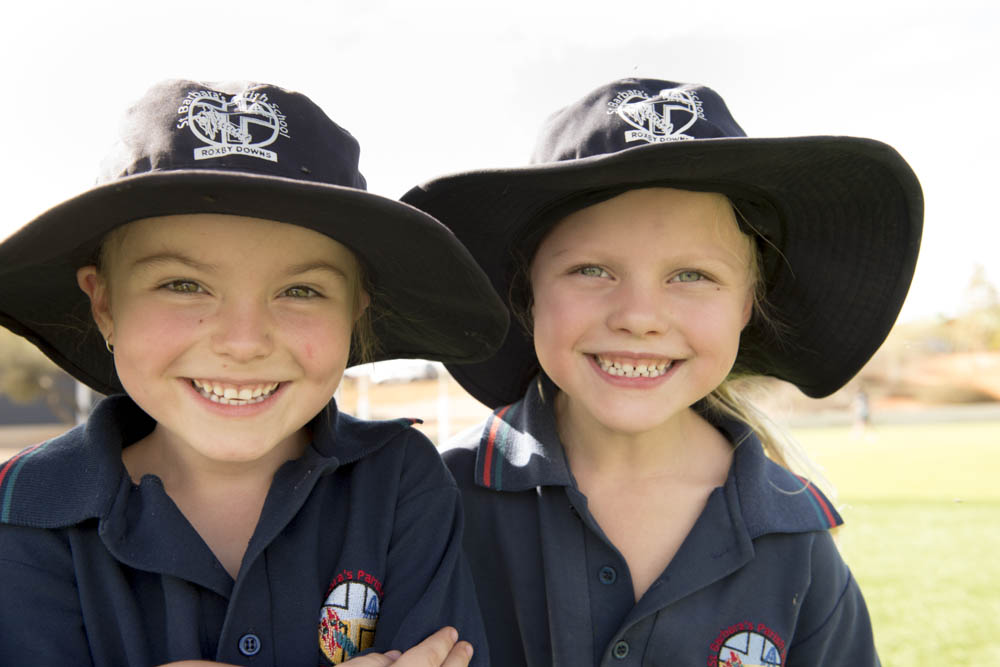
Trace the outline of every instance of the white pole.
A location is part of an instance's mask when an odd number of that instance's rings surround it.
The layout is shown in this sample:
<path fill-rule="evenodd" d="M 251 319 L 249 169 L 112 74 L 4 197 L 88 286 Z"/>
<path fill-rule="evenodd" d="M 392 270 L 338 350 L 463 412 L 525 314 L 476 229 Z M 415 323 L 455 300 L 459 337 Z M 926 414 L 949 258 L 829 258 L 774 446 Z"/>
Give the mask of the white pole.
<path fill-rule="evenodd" d="M 357 387 L 358 394 L 357 398 L 356 417 L 366 420 L 370 418 L 369 387 L 369 374 L 362 374 L 357 377 L 358 386 Z"/>
<path fill-rule="evenodd" d="M 76 382 L 75 387 L 75 415 L 76 423 L 80 424 L 86 421 L 90 411 L 92 399 L 92 393 L 89 387 L 80 382 Z"/>
<path fill-rule="evenodd" d="M 449 387 L 448 374 L 442 364 L 437 363 L 435 364 L 438 383 L 437 420 L 438 424 L 437 435 L 437 443 L 439 446 L 445 442 L 450 435 L 449 414 L 449 406 L 448 391 Z"/>

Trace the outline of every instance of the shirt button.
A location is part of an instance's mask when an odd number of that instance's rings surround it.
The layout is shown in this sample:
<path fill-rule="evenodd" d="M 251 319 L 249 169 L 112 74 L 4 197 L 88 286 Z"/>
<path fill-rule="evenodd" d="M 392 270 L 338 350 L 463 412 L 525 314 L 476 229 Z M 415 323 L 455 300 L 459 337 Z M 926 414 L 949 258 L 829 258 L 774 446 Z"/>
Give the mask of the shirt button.
<path fill-rule="evenodd" d="M 239 651 L 246 656 L 254 656 L 259 652 L 261 647 L 259 637 L 256 635 L 251 633 L 247 633 L 240 638 L 238 644 Z"/>
<path fill-rule="evenodd" d="M 607 585 L 614 584 L 617 578 L 616 570 L 612 567 L 608 566 L 603 566 L 599 572 L 599 579 L 601 583 Z"/>
<path fill-rule="evenodd" d="M 615 643 L 612 650 L 612 653 L 615 658 L 621 660 L 626 658 L 629 652 L 630 648 L 628 642 L 622 640 Z"/>

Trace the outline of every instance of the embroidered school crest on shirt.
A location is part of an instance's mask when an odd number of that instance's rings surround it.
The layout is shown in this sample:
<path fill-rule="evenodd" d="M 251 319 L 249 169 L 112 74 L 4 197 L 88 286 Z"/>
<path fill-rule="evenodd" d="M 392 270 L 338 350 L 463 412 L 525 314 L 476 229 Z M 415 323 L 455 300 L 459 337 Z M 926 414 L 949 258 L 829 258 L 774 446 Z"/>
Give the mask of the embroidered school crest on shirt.
<path fill-rule="evenodd" d="M 660 143 L 693 139 L 694 137 L 684 133 L 700 119 L 705 120 L 702 102 L 695 91 L 684 88 L 662 89 L 658 95 L 651 97 L 643 91 L 633 89 L 620 92 L 608 104 L 608 114 L 617 114 L 619 118 L 634 129 L 626 130 L 624 134 L 626 143 L 636 141 L 644 141 L 648 143 Z"/>
<path fill-rule="evenodd" d="M 707 663 L 707 667 L 779 667 L 783 664 L 785 644 L 778 634 L 762 623 L 740 622 L 721 631 L 711 646 L 711 651 Z"/>
<path fill-rule="evenodd" d="M 202 160 L 237 155 L 259 158 L 274 162 L 278 162 L 278 152 L 264 147 L 271 146 L 280 137 L 289 137 L 287 119 L 280 111 L 277 104 L 269 101 L 267 94 L 248 90 L 236 95 L 228 96 L 215 91 L 200 90 L 189 92 L 178 109 L 177 129 L 188 128 L 203 145 L 194 148 L 194 160 Z"/>
<path fill-rule="evenodd" d="M 381 580 L 362 570 L 342 570 L 331 583 L 319 617 L 319 643 L 321 651 L 333 665 L 343 663 L 374 644 L 376 627 L 379 614 L 382 591 Z"/>

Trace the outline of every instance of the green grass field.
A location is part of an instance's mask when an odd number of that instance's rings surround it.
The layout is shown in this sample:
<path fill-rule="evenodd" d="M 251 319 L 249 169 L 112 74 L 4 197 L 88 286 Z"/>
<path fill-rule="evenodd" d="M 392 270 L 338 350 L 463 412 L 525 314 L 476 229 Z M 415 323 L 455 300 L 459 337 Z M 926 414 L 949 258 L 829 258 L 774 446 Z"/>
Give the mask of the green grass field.
<path fill-rule="evenodd" d="M 871 613 L 882 665 L 912 667 L 990 664 L 1000 652 L 1000 483 L 1000 423 L 950 423 L 876 426 L 871 437 L 853 438 L 850 429 L 799 429 L 793 433 L 838 489 L 836 503 L 847 523 L 838 533 L 838 542 L 865 595 Z"/>

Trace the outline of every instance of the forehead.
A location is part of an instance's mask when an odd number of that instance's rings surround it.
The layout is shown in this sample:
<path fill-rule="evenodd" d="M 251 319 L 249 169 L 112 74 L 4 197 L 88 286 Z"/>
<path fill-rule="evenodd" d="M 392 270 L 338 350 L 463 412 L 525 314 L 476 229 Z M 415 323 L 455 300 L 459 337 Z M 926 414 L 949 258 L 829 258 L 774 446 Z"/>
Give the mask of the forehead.
<path fill-rule="evenodd" d="M 657 246 L 676 248 L 678 244 L 698 244 L 706 247 L 717 246 L 733 251 L 746 247 L 748 239 L 739 229 L 732 206 L 724 195 L 712 192 L 699 192 L 665 188 L 645 188 L 628 191 L 613 198 L 582 209 L 567 216 L 555 225 L 540 245 L 552 250 L 565 251 L 591 242 L 609 243 L 613 246 L 633 246 L 637 238 L 658 241 Z"/>
<path fill-rule="evenodd" d="M 186 214 L 140 219 L 115 230 L 105 241 L 104 256 L 114 262 L 157 253 L 175 253 L 209 263 L 217 263 L 225 258 L 281 262 L 300 264 L 304 261 L 326 261 L 345 271 L 357 271 L 358 265 L 354 253 L 340 243 L 326 235 L 301 226 L 258 218 L 217 214 Z"/>

